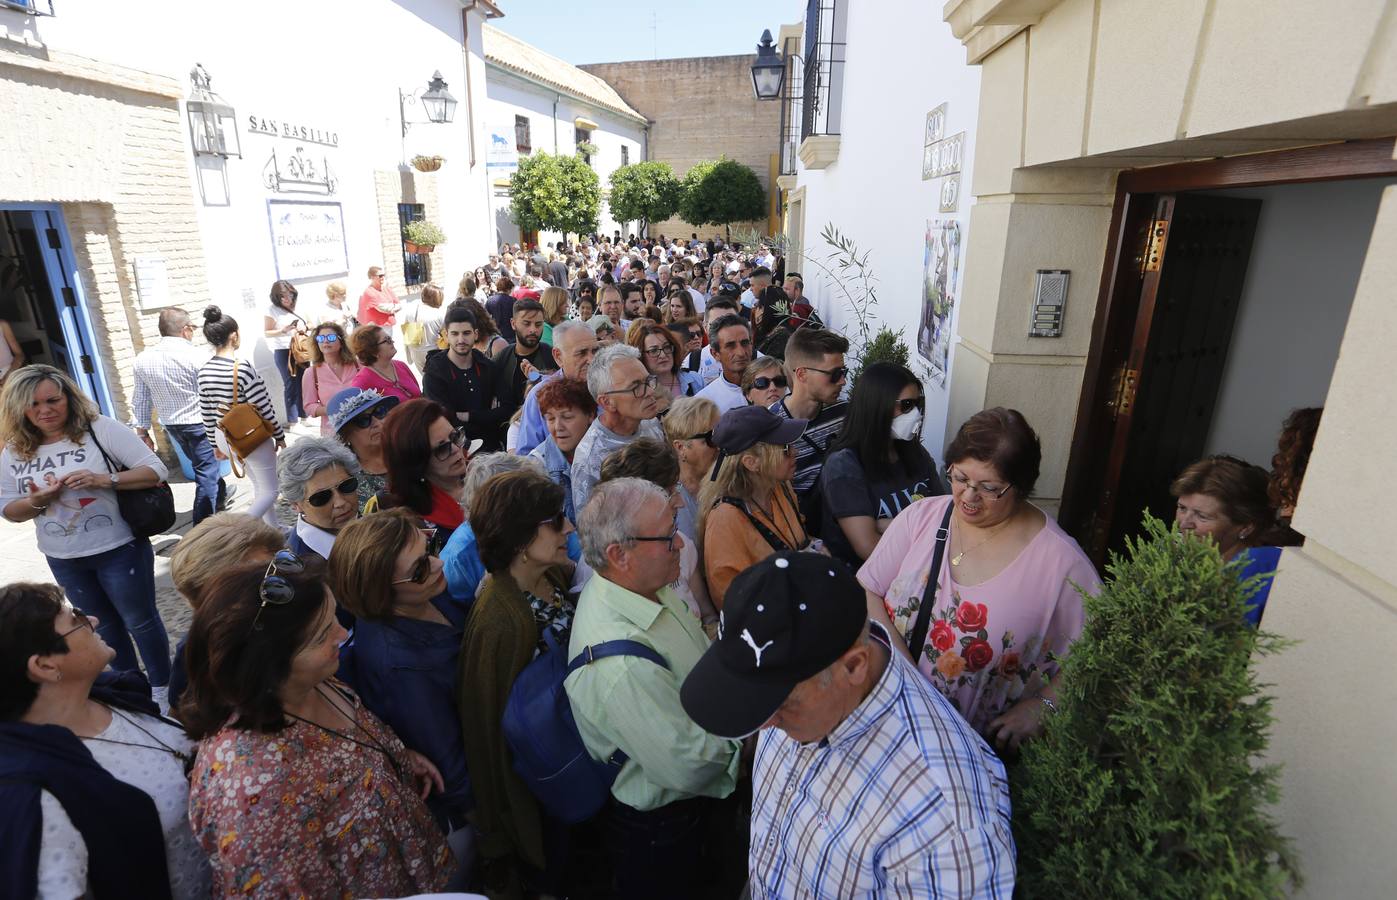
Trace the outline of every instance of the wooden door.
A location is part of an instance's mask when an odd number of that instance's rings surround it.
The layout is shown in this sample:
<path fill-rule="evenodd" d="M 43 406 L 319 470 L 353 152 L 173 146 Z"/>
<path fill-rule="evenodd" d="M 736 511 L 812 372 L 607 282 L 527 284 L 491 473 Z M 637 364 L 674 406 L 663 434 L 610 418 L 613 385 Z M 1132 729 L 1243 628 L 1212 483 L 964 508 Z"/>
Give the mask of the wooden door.
<path fill-rule="evenodd" d="M 1166 520 L 1172 518 L 1173 501 L 1168 486 L 1181 470 L 1202 455 L 1215 408 L 1262 201 L 1188 194 L 1156 194 L 1153 215 L 1144 224 L 1138 255 L 1138 305 L 1125 355 L 1113 368 L 1100 372 L 1107 380 L 1103 403 L 1092 415 L 1100 423 L 1094 431 L 1104 437 L 1100 483 L 1087 528 L 1078 534 L 1091 558 L 1102 563 L 1108 550 L 1122 549 L 1126 535 L 1138 533 L 1143 510 Z M 1127 289 L 1130 273 L 1122 273 L 1121 289 Z"/>

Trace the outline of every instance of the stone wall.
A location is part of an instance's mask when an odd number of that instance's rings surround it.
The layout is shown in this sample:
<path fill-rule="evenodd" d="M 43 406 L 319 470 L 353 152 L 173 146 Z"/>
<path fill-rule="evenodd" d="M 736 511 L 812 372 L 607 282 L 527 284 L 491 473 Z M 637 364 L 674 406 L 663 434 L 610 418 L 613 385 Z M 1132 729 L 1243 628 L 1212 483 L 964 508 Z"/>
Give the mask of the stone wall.
<path fill-rule="evenodd" d="M 759 102 L 753 97 L 750 67 L 756 56 L 748 55 L 671 59 L 586 65 L 579 67 L 609 82 L 633 108 L 651 121 L 647 159 L 668 162 L 681 179 L 695 163 L 725 155 L 752 168 L 767 191 L 769 205 L 773 187 L 769 164 L 779 145 L 779 102 Z M 678 219 L 650 225 L 651 234 L 711 234 L 714 229 L 699 229 Z M 766 219 L 756 223 L 734 223 L 734 229 L 752 227 L 766 233 Z"/>

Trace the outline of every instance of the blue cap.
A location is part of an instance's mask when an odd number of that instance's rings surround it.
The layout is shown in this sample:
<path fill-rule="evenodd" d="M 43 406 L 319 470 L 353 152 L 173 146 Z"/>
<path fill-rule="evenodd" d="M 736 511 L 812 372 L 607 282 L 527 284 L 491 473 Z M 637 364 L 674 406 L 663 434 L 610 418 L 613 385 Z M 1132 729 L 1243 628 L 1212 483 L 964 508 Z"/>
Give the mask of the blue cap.
<path fill-rule="evenodd" d="M 385 395 L 374 389 L 348 388 L 335 394 L 327 405 L 327 412 L 333 431 L 338 434 L 356 417 L 378 406 L 387 405 L 385 411 L 390 410 L 400 402 L 397 397 Z"/>

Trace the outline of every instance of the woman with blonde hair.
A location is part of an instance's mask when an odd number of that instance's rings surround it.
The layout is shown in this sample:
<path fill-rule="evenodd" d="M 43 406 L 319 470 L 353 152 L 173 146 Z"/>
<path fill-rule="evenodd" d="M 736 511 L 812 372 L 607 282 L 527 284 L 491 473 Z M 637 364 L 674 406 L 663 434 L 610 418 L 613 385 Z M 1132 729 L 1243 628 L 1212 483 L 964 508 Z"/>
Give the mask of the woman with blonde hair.
<path fill-rule="evenodd" d="M 680 466 L 678 491 L 684 503 L 678 514 L 677 523 L 680 529 L 687 537 L 696 542 L 700 536 L 698 524 L 701 517 L 699 499 L 701 488 L 717 456 L 717 449 L 713 441 L 713 430 L 719 418 L 719 412 L 715 403 L 707 398 L 683 397 L 675 400 L 662 422 L 666 437 L 676 451 Z"/>
<path fill-rule="evenodd" d="M 736 407 L 721 416 L 712 434 L 719 451 L 710 480 L 704 482 L 699 499 L 703 540 L 702 553 L 710 598 L 720 611 L 728 585 L 739 573 L 777 551 L 806 549 L 811 543 L 800 515 L 791 482 L 795 472 L 796 454 L 794 444 L 804 432 L 808 420 L 784 418 L 760 406 Z"/>
<path fill-rule="evenodd" d="M 444 294 L 441 288 L 433 283 L 422 286 L 419 299 L 409 304 L 408 308 L 399 316 L 409 361 L 418 371 L 422 371 L 429 353 L 438 348 L 438 339 L 442 330 L 445 312 L 443 306 Z M 417 339 L 412 340 L 409 335 Z"/>
<path fill-rule="evenodd" d="M 783 360 L 770 356 L 759 356 L 748 364 L 743 373 L 741 381 L 742 394 L 750 404 L 768 408 L 785 397 L 789 392 L 790 378 Z"/>
<path fill-rule="evenodd" d="M 323 437 L 335 432 L 326 408 L 335 394 L 352 386 L 353 379 L 358 375 L 361 365 L 348 346 L 346 333 L 341 325 L 333 321 L 325 321 L 315 327 L 311 353 L 311 367 L 302 380 L 303 408 L 307 417 L 320 417 L 320 431 Z"/>
<path fill-rule="evenodd" d="M 103 414 L 66 373 L 47 365 L 28 365 L 8 374 L 0 398 L 0 509 L 9 522 L 34 521 L 38 546 L 58 584 L 89 613 L 99 618 L 98 632 L 115 653 L 114 669 L 131 670 L 139 668 L 133 636 L 158 701 L 164 709 L 171 668 L 168 637 L 156 606 L 153 549 L 149 538 L 136 536 L 122 516 L 116 492 L 152 488 L 169 476 L 165 466 L 131 429 Z"/>
<path fill-rule="evenodd" d="M 544 289 L 539 300 L 544 309 L 544 316 L 545 322 L 541 341 L 552 346 L 553 342 L 552 333 L 553 326 L 558 324 L 566 318 L 568 310 L 569 298 L 567 289 L 556 286 L 551 286 Z"/>
<path fill-rule="evenodd" d="M 345 334 L 349 333 L 358 327 L 358 321 L 354 315 L 354 311 L 344 305 L 347 295 L 347 285 L 341 281 L 335 281 L 326 286 L 326 302 L 316 318 L 319 322 L 329 322 L 338 325 Z"/>

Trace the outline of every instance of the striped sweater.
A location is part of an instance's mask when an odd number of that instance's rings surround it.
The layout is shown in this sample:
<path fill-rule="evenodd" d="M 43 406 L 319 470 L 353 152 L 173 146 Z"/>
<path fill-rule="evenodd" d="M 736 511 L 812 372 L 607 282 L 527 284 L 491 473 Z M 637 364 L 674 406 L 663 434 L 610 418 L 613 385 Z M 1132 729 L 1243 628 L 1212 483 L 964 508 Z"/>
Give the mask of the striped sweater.
<path fill-rule="evenodd" d="M 235 360 L 214 355 L 198 371 L 198 381 L 200 408 L 204 425 L 210 441 L 216 443 L 218 421 L 234 402 L 233 379 Z M 251 362 L 241 359 L 237 364 L 237 401 L 251 403 L 265 420 L 272 426 L 275 440 L 284 440 L 285 436 L 262 379 Z"/>

